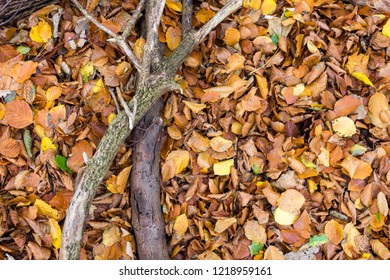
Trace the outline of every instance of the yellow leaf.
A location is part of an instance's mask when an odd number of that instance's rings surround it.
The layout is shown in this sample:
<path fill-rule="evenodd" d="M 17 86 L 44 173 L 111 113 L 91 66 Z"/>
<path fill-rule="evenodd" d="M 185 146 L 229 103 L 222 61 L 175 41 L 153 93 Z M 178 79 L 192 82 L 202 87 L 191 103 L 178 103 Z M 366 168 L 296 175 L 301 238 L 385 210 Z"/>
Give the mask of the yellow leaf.
<path fill-rule="evenodd" d="M 390 18 L 383 27 L 382 30 L 382 34 L 390 38 Z"/>
<path fill-rule="evenodd" d="M 96 82 L 95 86 L 94 86 L 92 91 L 94 92 L 92 93 L 97 93 L 102 91 L 106 88 L 105 87 L 104 83 L 102 79 L 100 79 Z"/>
<path fill-rule="evenodd" d="M 107 189 L 112 193 L 118 193 L 123 194 L 126 186 L 131 169 L 131 166 L 125 168 L 117 175 L 119 176 L 112 175 L 110 179 L 107 180 Z"/>
<path fill-rule="evenodd" d="M 215 227 L 215 232 L 220 233 L 224 232 L 227 229 L 232 225 L 236 223 L 237 222 L 236 218 L 229 218 L 225 219 L 221 219 L 216 222 Z"/>
<path fill-rule="evenodd" d="M 113 246 L 116 242 L 120 241 L 121 233 L 118 227 L 116 226 L 112 226 L 104 231 L 103 234 L 103 244 L 106 246 Z"/>
<path fill-rule="evenodd" d="M 359 72 L 354 72 L 353 71 L 352 76 L 361 81 L 365 84 L 370 86 L 374 86 L 373 84 L 368 77 L 368 76 L 363 73 Z"/>
<path fill-rule="evenodd" d="M 192 102 L 187 101 L 183 101 L 183 102 L 192 112 L 197 113 L 198 113 L 203 110 L 206 106 L 205 104 L 199 104 Z"/>
<path fill-rule="evenodd" d="M 32 27 L 30 31 L 30 37 L 33 41 L 41 43 L 47 43 L 52 36 L 52 30 L 50 24 L 46 22 L 47 21 L 41 19 L 39 23 L 35 26 Z"/>
<path fill-rule="evenodd" d="M 91 76 L 94 72 L 94 67 L 92 63 L 91 62 L 86 65 L 85 65 L 80 68 L 80 74 L 83 76 L 83 80 L 84 82 L 88 82 L 89 76 Z"/>
<path fill-rule="evenodd" d="M 355 124 L 352 119 L 351 119 L 348 117 L 340 117 L 332 121 L 332 126 L 337 135 L 341 137 L 350 137 L 356 133 L 356 128 Z"/>
<path fill-rule="evenodd" d="M 176 219 L 173 228 L 175 232 L 179 238 L 187 231 L 189 225 L 188 220 L 186 214 L 180 214 Z"/>
<path fill-rule="evenodd" d="M 38 210 L 38 214 L 43 215 L 50 217 L 51 217 L 56 220 L 58 220 L 59 216 L 58 211 L 42 200 L 37 198 L 35 201 L 34 206 L 36 206 Z"/>
<path fill-rule="evenodd" d="M 309 192 L 312 194 L 318 189 L 318 185 L 312 180 L 307 180 Z"/>
<path fill-rule="evenodd" d="M 46 96 L 46 104 L 45 108 L 51 108 L 53 105 L 54 101 L 58 99 L 61 95 L 62 93 L 62 89 L 61 87 L 53 86 L 47 90 L 45 94 Z"/>
<path fill-rule="evenodd" d="M 266 15 L 270 14 L 274 12 L 276 8 L 276 0 L 264 0 L 264 2 L 262 4 L 261 9 L 263 14 Z"/>
<path fill-rule="evenodd" d="M 242 124 L 236 121 L 233 121 L 232 125 L 231 126 L 231 130 L 234 134 L 239 135 L 243 134 L 242 133 L 242 126 L 243 128 Z"/>
<path fill-rule="evenodd" d="M 228 175 L 230 174 L 231 166 L 233 166 L 234 162 L 234 159 L 230 159 L 228 160 L 222 161 L 214 164 L 213 166 L 214 174 L 217 175 L 221 176 Z"/>
<path fill-rule="evenodd" d="M 107 116 L 107 120 L 108 124 L 111 124 L 114 119 L 116 118 L 116 114 L 115 113 L 111 113 Z"/>
<path fill-rule="evenodd" d="M 211 10 L 201 9 L 200 9 L 196 16 L 195 16 L 198 21 L 204 24 L 205 23 L 215 15 L 215 12 Z"/>
<path fill-rule="evenodd" d="M 57 147 L 52 143 L 51 139 L 47 137 L 43 137 L 42 139 L 41 146 L 41 150 L 44 151 L 48 150 L 50 149 L 57 150 Z"/>
<path fill-rule="evenodd" d="M 46 134 L 45 130 L 42 126 L 38 125 L 35 125 L 34 128 L 35 133 L 42 139 L 46 136 Z"/>
<path fill-rule="evenodd" d="M 137 58 L 141 60 L 143 56 L 144 52 L 144 50 L 143 49 L 146 42 L 144 38 L 142 37 L 141 37 L 135 41 L 133 48 L 134 50 L 134 54 L 135 54 Z"/>
<path fill-rule="evenodd" d="M 299 217 L 300 212 L 298 211 L 293 212 L 283 211 L 280 207 L 276 208 L 274 212 L 274 216 L 275 222 L 276 222 L 281 225 L 292 225 Z"/>
<path fill-rule="evenodd" d="M 182 12 L 182 5 L 180 1 L 178 0 L 167 0 L 166 2 L 166 6 L 172 11 L 178 12 Z"/>
<path fill-rule="evenodd" d="M 163 179 L 164 183 L 165 182 L 173 177 L 178 174 L 186 168 L 190 160 L 190 155 L 188 151 L 179 149 L 174 151 L 170 152 L 166 158 L 161 170 Z"/>
<path fill-rule="evenodd" d="M 260 9 L 261 4 L 261 0 L 244 0 L 242 6 L 246 8 L 250 8 L 251 9 L 256 10 Z"/>
<path fill-rule="evenodd" d="M 61 238 L 62 234 L 61 229 L 57 221 L 51 218 L 49 218 L 50 234 L 50 235 L 52 239 L 52 245 L 57 249 L 61 248 L 60 247 Z"/>
<path fill-rule="evenodd" d="M 228 62 L 226 66 L 226 73 L 230 73 L 236 70 L 240 70 L 244 68 L 245 57 L 237 53 L 235 53 L 228 58 Z"/>

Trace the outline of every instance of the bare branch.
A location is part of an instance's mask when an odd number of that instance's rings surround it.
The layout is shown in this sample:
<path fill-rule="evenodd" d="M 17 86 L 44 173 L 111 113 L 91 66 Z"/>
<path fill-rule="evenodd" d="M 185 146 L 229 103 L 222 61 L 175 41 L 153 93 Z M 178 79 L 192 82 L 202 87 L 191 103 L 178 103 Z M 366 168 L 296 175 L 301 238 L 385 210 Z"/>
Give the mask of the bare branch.
<path fill-rule="evenodd" d="M 213 18 L 212 18 L 203 26 L 197 31 L 189 34 L 186 40 L 182 40 L 180 44 L 171 55 L 167 61 L 164 66 L 165 70 L 168 75 L 173 75 L 177 70 L 176 66 L 180 66 L 188 55 L 192 52 L 195 47 L 206 37 L 208 33 L 212 30 L 227 17 L 241 7 L 243 0 L 230 0 L 226 5 L 217 12 Z"/>
<path fill-rule="evenodd" d="M 182 30 L 183 38 L 187 36 L 192 30 L 192 21 L 193 5 L 193 1 L 191 0 L 183 0 L 182 19 Z"/>
<path fill-rule="evenodd" d="M 90 22 L 94 23 L 97 27 L 105 32 L 113 38 L 107 40 L 107 41 L 112 42 L 118 45 L 131 61 L 137 69 L 139 72 L 141 68 L 141 64 L 137 57 L 134 54 L 130 47 L 125 38 L 119 35 L 112 31 L 101 23 L 94 17 L 76 0 L 71 0 L 73 4 L 77 7 Z"/>
<path fill-rule="evenodd" d="M 145 0 L 140 0 L 140 1 L 137 6 L 137 7 L 128 23 L 128 24 L 122 34 L 122 36 L 125 40 L 130 34 L 130 33 L 134 27 L 139 18 L 142 16 L 142 12 L 145 6 Z"/>
<path fill-rule="evenodd" d="M 146 27 L 147 33 L 146 38 L 146 42 L 144 47 L 143 66 L 141 74 L 145 79 L 150 73 L 153 62 L 157 62 L 160 60 L 154 60 L 156 57 L 156 50 L 158 50 L 158 27 L 160 24 L 161 17 L 164 9 L 165 4 L 165 0 L 149 0 L 146 6 Z"/>

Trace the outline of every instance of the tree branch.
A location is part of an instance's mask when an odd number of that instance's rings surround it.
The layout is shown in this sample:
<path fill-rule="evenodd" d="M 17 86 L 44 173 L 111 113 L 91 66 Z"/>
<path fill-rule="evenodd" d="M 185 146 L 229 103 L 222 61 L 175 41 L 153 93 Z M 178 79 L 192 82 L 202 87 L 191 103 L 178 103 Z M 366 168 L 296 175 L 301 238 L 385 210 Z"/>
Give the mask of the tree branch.
<path fill-rule="evenodd" d="M 137 57 L 136 57 L 128 44 L 126 40 L 126 37 L 119 35 L 112 31 L 101 23 L 95 18 L 76 0 L 71 0 L 72 2 L 82 13 L 90 22 L 94 23 L 97 27 L 105 32 L 113 38 L 108 39 L 107 41 L 116 43 L 123 51 L 133 64 L 139 72 L 141 68 L 141 64 Z"/>
<path fill-rule="evenodd" d="M 126 39 L 130 34 L 130 33 L 134 27 L 139 18 L 142 16 L 142 12 L 145 6 L 145 0 L 140 0 L 140 1 L 137 6 L 137 7 L 128 23 L 127 27 L 125 29 L 122 34 L 122 37 Z"/>
<path fill-rule="evenodd" d="M 183 0 L 182 19 L 182 35 L 184 40 L 192 30 L 192 21 L 193 5 L 193 1 L 191 0 Z"/>
<path fill-rule="evenodd" d="M 212 18 L 204 25 L 197 31 L 189 34 L 186 40 L 182 40 L 180 44 L 171 55 L 168 60 L 165 64 L 165 70 L 169 75 L 173 75 L 172 71 L 176 71 L 173 66 L 182 64 L 186 58 L 193 50 L 207 35 L 213 29 L 227 17 L 241 7 L 243 0 L 230 0 L 226 5 L 217 12 L 213 18 Z"/>

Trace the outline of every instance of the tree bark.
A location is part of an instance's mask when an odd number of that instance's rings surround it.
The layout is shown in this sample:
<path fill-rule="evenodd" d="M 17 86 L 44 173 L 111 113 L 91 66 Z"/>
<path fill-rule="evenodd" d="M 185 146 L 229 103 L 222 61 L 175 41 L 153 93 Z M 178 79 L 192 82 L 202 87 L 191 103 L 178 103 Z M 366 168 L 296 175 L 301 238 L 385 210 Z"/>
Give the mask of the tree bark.
<path fill-rule="evenodd" d="M 58 0 L 0 0 L 0 26 L 10 23 L 16 20 L 21 19 L 28 16 L 35 11 L 46 6 L 50 4 L 57 3 L 60 1 Z"/>
<path fill-rule="evenodd" d="M 132 138 L 135 143 L 132 156 L 133 166 L 130 179 L 131 191 L 132 224 L 137 245 L 137 254 L 139 259 L 169 259 L 168 251 L 165 234 L 165 223 L 162 215 L 160 199 L 160 166 L 159 168 L 161 143 L 160 135 L 163 124 L 160 116 L 160 112 L 163 106 L 163 101 L 161 97 L 153 105 L 144 117 L 133 131 Z"/>

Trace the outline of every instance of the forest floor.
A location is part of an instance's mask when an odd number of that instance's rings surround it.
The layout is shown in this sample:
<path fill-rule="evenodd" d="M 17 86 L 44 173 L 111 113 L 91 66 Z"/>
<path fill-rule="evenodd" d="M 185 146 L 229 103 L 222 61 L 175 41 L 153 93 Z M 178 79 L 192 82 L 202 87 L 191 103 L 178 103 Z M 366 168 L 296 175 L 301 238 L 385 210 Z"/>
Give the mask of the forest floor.
<path fill-rule="evenodd" d="M 389 107 L 390 79 L 390 22 L 389 17 L 372 10 L 330 0 L 258 1 L 252 0 L 217 27 L 188 58 L 177 73 L 176 80 L 183 92 L 166 94 L 162 117 L 166 128 L 162 136 L 161 165 L 162 187 L 161 199 L 171 259 L 389 259 L 390 112 Z M 83 152 L 91 157 L 105 131 L 117 114 L 115 103 L 109 91 L 135 80 L 136 71 L 116 47 L 106 41 L 107 36 L 83 18 L 78 10 L 67 3 L 63 8 L 57 34 L 54 18 L 61 6 L 51 5 L 12 26 L 0 27 L 0 259 L 57 259 L 60 245 L 61 229 L 77 175 L 84 164 Z M 88 217 L 81 254 L 81 259 L 136 259 L 137 252 L 131 225 L 131 208 L 127 183 L 131 168 L 132 141 L 128 141 L 120 150 L 109 172 L 99 187 Z M 115 32 L 123 30 L 138 1 L 80 1 L 98 20 Z M 169 56 L 181 41 L 180 2 L 167 0 L 158 39 L 166 46 L 165 56 Z M 222 1 L 195 1 L 193 24 L 199 27 L 208 21 L 222 5 Z M 130 38 L 135 55 L 141 59 L 145 40 L 134 31 Z M 135 86 L 131 86 L 122 93 L 125 100 L 131 99 Z"/>

